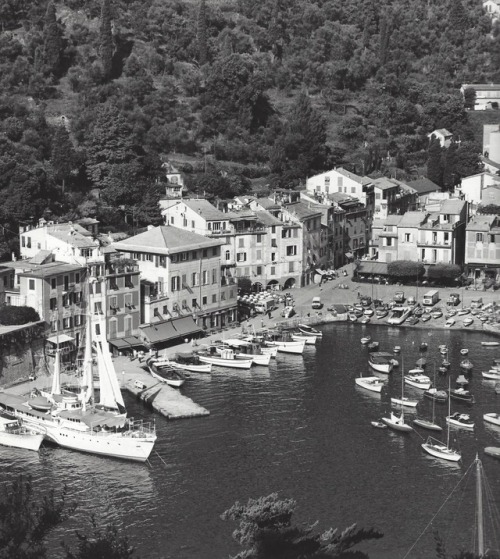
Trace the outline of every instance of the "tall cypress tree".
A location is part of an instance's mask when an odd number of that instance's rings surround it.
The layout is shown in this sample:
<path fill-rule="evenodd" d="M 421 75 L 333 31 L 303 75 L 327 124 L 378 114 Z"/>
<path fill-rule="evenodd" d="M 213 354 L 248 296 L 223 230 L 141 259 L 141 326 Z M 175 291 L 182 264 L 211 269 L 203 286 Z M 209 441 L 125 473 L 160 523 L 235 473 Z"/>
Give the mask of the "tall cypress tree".
<path fill-rule="evenodd" d="M 428 150 L 427 171 L 427 178 L 439 186 L 443 186 L 443 172 L 442 151 L 441 145 L 439 140 L 432 136 Z"/>
<path fill-rule="evenodd" d="M 112 60 L 114 48 L 112 32 L 112 22 L 111 15 L 110 0 L 103 0 L 101 11 L 100 34 L 100 52 L 103 71 L 105 79 L 109 79 L 111 74 L 112 66 Z"/>
<path fill-rule="evenodd" d="M 390 36 L 392 31 L 391 24 L 388 13 L 385 13 L 380 22 L 380 33 L 379 56 L 380 64 L 383 65 L 386 63 L 388 55 L 389 49 Z"/>
<path fill-rule="evenodd" d="M 53 2 L 49 2 L 46 12 L 43 31 L 44 41 L 44 45 L 43 54 L 45 66 L 47 73 L 51 73 L 57 76 L 60 72 L 62 45 L 62 33 L 56 18 L 56 11 Z"/>
<path fill-rule="evenodd" d="M 198 11 L 197 34 L 198 60 L 200 65 L 204 65 L 207 61 L 207 22 L 206 5 L 205 0 L 200 0 L 199 13 Z"/>
<path fill-rule="evenodd" d="M 59 126 L 56 130 L 52 143 L 51 162 L 54 170 L 55 178 L 61 182 L 62 193 L 63 191 L 64 193 L 66 181 L 69 177 L 74 167 L 75 159 L 75 154 L 69 134 L 67 130 L 64 126 Z"/>

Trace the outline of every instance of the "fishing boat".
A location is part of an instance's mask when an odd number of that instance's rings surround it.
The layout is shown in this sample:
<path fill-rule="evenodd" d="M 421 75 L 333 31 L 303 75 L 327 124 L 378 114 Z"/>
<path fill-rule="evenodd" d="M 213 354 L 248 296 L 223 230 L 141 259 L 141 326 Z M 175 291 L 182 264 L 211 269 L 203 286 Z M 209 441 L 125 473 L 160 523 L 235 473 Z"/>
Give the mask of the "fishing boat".
<path fill-rule="evenodd" d="M 276 340 L 267 340 L 266 344 L 272 347 L 276 347 L 278 352 L 282 353 L 299 354 L 303 354 L 305 346 L 306 345 L 304 341 L 283 341 L 275 339 Z"/>
<path fill-rule="evenodd" d="M 474 421 L 471 419 L 469 414 L 459 413 L 461 412 L 456 412 L 446 417 L 446 421 L 449 425 L 469 430 L 474 430 Z"/>
<path fill-rule="evenodd" d="M 213 346 L 209 350 L 198 353 L 199 360 L 204 363 L 224 367 L 243 369 L 250 369 L 253 363 L 253 358 L 239 359 L 235 356 L 235 352 L 231 349 L 227 348 L 223 349 L 219 355 Z"/>
<path fill-rule="evenodd" d="M 381 421 L 371 421 L 371 425 L 376 428 L 383 429 L 387 429 L 387 425 Z"/>
<path fill-rule="evenodd" d="M 467 390 L 462 387 L 450 390 L 450 398 L 455 400 L 460 401 L 471 404 L 473 404 L 475 401 L 473 394 L 468 390 Z"/>
<path fill-rule="evenodd" d="M 235 339 L 220 341 L 215 346 L 215 351 L 221 356 L 224 349 L 233 349 L 235 358 L 243 360 L 252 359 L 255 365 L 269 366 L 271 358 L 271 354 L 265 354 L 261 352 L 258 345 Z"/>
<path fill-rule="evenodd" d="M 436 402 L 441 403 L 445 403 L 448 399 L 448 395 L 446 391 L 445 390 L 441 390 L 434 387 L 429 388 L 429 389 L 424 391 L 424 397 L 428 398 Z"/>
<path fill-rule="evenodd" d="M 380 393 L 384 385 L 384 381 L 378 377 L 374 376 L 367 377 L 363 377 L 361 373 L 360 377 L 355 378 L 355 384 L 370 391 Z"/>
<path fill-rule="evenodd" d="M 154 363 L 158 366 L 168 365 L 181 370 L 194 373 L 211 373 L 211 364 L 201 364 L 196 354 L 192 353 L 175 353 L 172 359 L 165 357 L 158 358 Z"/>
<path fill-rule="evenodd" d="M 460 362 L 460 367 L 465 370 L 470 370 L 474 367 L 473 366 L 472 362 L 468 359 L 465 359 Z"/>
<path fill-rule="evenodd" d="M 169 360 L 168 363 L 171 367 L 185 371 L 193 373 L 200 373 L 207 374 L 211 373 L 212 368 L 211 364 L 195 364 L 183 363 L 179 361 L 175 360 Z"/>
<path fill-rule="evenodd" d="M 298 327 L 299 331 L 308 336 L 322 337 L 323 336 L 323 332 L 310 326 L 302 324 L 299 324 Z"/>
<path fill-rule="evenodd" d="M 74 450 L 111 457 L 142 462 L 146 461 L 153 449 L 157 437 L 154 426 L 127 417 L 125 407 L 107 343 L 102 339 L 91 340 L 90 315 L 87 320 L 85 353 L 81 389 L 76 407 L 62 409 L 64 398 L 59 406 L 55 402 L 61 394 L 60 381 L 60 350 L 56 349 L 51 396 L 54 402 L 50 411 L 40 411 L 31 407 L 30 399 L 5 392 L 0 393 L 0 407 L 21 420 L 25 426 L 45 435 L 46 439 L 60 446 Z M 94 392 L 92 363 L 93 359 L 92 347 L 96 352 L 100 389 L 100 403 L 94 403 Z M 99 331 L 106 332 L 105 326 L 101 322 Z"/>
<path fill-rule="evenodd" d="M 392 357 L 391 353 L 381 352 L 372 352 L 369 354 L 368 361 L 369 365 L 375 370 L 382 373 L 389 373 L 393 370 L 393 365 L 391 361 Z"/>
<path fill-rule="evenodd" d="M 491 370 L 489 371 L 483 371 L 482 373 L 482 377 L 489 380 L 495 380 L 500 381 L 500 372 L 495 370 Z"/>
<path fill-rule="evenodd" d="M 0 412 L 0 445 L 29 450 L 38 451 L 44 439 L 44 434 L 23 425 L 19 419 L 13 415 L 4 412 Z"/>
<path fill-rule="evenodd" d="M 369 343 L 370 343 L 371 339 L 370 335 L 365 337 L 361 338 L 361 344 L 365 345 Z"/>
<path fill-rule="evenodd" d="M 180 388 L 185 382 L 185 377 L 182 371 L 175 368 L 167 364 L 163 365 L 159 365 L 154 358 L 149 358 L 146 362 L 149 371 L 152 376 L 161 382 L 173 387 Z"/>
<path fill-rule="evenodd" d="M 467 355 L 469 352 L 470 351 L 466 348 L 462 348 L 460 351 L 461 355 Z"/>
<path fill-rule="evenodd" d="M 483 415 L 483 418 L 485 422 L 490 423 L 497 426 L 500 426 L 500 414 L 498 413 L 487 413 Z"/>
<path fill-rule="evenodd" d="M 481 344 L 482 346 L 491 347 L 496 347 L 500 345 L 500 342 L 494 341 L 482 341 Z"/>
<path fill-rule="evenodd" d="M 428 390 L 431 386 L 431 382 L 430 378 L 426 375 L 420 374 L 409 374 L 404 377 L 404 382 L 410 386 L 420 389 L 424 390 Z"/>
<path fill-rule="evenodd" d="M 448 423 L 447 428 L 447 439 L 446 444 L 432 437 L 428 437 L 427 441 L 421 445 L 424 451 L 433 456 L 442 459 L 450 461 L 457 462 L 461 459 L 461 453 L 458 451 L 450 448 L 450 423 Z M 449 406 L 449 416 L 451 411 Z"/>

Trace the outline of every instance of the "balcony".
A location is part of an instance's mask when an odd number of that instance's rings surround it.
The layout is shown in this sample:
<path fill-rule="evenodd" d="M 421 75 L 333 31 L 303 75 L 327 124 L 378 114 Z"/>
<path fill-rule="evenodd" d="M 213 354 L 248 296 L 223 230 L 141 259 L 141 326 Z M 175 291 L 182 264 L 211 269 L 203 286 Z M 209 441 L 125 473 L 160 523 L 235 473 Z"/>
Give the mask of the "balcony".
<path fill-rule="evenodd" d="M 164 293 L 152 293 L 150 294 L 145 296 L 144 299 L 145 303 L 151 303 L 160 301 L 164 301 L 169 299 L 168 295 Z"/>
<path fill-rule="evenodd" d="M 234 233 L 234 231 L 230 229 L 225 229 L 223 230 L 207 230 L 207 235 L 211 236 L 215 236 L 230 235 Z"/>
<path fill-rule="evenodd" d="M 452 243 L 449 241 L 432 240 L 430 241 L 418 241 L 417 244 L 418 247 L 438 247 L 451 248 Z"/>
<path fill-rule="evenodd" d="M 139 273 L 139 266 L 135 264 L 118 264 L 120 263 L 115 264 L 111 263 L 106 266 L 106 276 L 121 275 L 131 273 Z"/>

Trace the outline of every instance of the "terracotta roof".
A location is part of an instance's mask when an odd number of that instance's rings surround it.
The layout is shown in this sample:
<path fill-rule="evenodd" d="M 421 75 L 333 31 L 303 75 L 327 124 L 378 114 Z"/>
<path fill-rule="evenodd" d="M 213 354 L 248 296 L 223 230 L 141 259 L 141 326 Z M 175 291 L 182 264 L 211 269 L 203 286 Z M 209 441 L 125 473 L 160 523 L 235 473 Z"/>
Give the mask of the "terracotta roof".
<path fill-rule="evenodd" d="M 429 214 L 425 212 L 411 211 L 405 213 L 402 217 L 401 221 L 399 223 L 399 227 L 417 227 L 421 225 L 427 218 Z"/>
<path fill-rule="evenodd" d="M 182 199 L 179 203 L 184 205 L 200 215 L 207 220 L 223 220 L 227 219 L 227 215 L 219 210 L 208 201 L 205 199 Z"/>
<path fill-rule="evenodd" d="M 497 218 L 497 215 L 486 215 L 476 214 L 470 221 L 467 225 L 466 228 L 467 231 L 482 231 L 486 232 L 490 231 Z"/>
<path fill-rule="evenodd" d="M 306 219 L 317 215 L 321 215 L 322 212 L 318 209 L 309 208 L 309 204 L 302 202 L 292 202 L 294 203 L 285 204 L 286 209 L 291 213 L 292 213 L 300 220 Z"/>
<path fill-rule="evenodd" d="M 225 241 L 213 239 L 172 226 L 158 226 L 140 234 L 118 242 L 112 245 L 116 250 L 130 252 L 136 252 L 166 255 L 175 254 L 184 251 L 193 250 L 210 247 L 221 246 Z"/>
<path fill-rule="evenodd" d="M 452 199 L 444 200 L 441 205 L 440 210 L 440 214 L 454 214 L 456 215 L 461 213 L 466 203 L 465 201 L 456 198 Z"/>
<path fill-rule="evenodd" d="M 423 177 L 409 182 L 407 185 L 416 190 L 419 195 L 426 194 L 432 192 L 440 191 L 441 190 L 439 186 L 429 179 L 425 177 Z"/>

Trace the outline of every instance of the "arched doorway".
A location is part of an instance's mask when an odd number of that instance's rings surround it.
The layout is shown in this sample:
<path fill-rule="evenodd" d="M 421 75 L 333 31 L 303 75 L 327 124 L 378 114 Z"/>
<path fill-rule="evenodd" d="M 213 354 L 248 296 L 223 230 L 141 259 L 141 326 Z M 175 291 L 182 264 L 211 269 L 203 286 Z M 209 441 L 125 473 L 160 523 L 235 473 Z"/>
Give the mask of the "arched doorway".
<path fill-rule="evenodd" d="M 284 290 L 290 289 L 294 287 L 296 283 L 296 282 L 295 278 L 289 278 L 285 281 L 284 286 Z"/>
<path fill-rule="evenodd" d="M 279 289 L 279 284 L 277 280 L 271 280 L 267 285 L 267 290 L 276 291 Z"/>
<path fill-rule="evenodd" d="M 262 291 L 263 289 L 262 283 L 258 282 L 256 282 L 252 284 L 252 291 L 257 293 Z"/>

